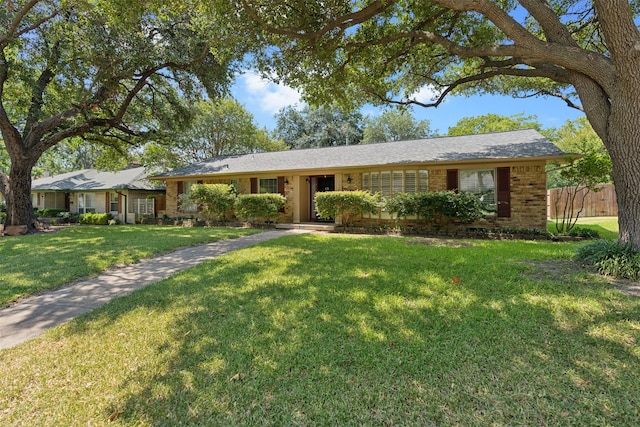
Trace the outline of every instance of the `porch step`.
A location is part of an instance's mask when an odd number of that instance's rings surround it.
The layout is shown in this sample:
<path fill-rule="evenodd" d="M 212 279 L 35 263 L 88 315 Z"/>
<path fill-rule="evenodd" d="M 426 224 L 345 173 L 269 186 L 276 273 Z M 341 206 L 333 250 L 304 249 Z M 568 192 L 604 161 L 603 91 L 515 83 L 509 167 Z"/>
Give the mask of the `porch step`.
<path fill-rule="evenodd" d="M 276 229 L 292 229 L 305 230 L 320 231 L 331 232 L 335 230 L 335 224 L 330 224 L 308 223 L 289 223 L 287 224 L 276 224 Z"/>

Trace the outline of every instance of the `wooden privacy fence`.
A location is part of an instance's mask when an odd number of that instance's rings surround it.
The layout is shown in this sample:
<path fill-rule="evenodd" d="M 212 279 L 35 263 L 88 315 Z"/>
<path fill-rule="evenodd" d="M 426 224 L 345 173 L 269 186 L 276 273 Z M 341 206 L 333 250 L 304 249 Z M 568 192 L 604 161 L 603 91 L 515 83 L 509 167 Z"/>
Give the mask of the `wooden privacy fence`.
<path fill-rule="evenodd" d="M 614 184 L 603 184 L 598 186 L 601 190 L 597 192 L 593 191 L 589 191 L 583 199 L 584 193 L 588 190 L 584 189 L 579 191 L 574 200 L 573 212 L 576 213 L 582 208 L 581 217 L 614 216 L 618 216 L 618 208 Z M 562 217 L 566 201 L 573 197 L 574 187 L 566 187 L 547 190 L 547 214 L 549 219 L 556 219 L 556 201 L 558 201 L 558 216 Z"/>

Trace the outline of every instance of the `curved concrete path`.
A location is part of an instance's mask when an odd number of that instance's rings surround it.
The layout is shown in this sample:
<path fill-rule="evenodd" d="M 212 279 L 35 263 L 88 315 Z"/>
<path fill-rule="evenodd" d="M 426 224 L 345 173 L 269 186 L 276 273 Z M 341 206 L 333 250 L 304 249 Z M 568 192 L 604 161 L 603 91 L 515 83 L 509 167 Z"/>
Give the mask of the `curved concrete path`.
<path fill-rule="evenodd" d="M 115 298 L 126 295 L 136 290 L 166 278 L 178 272 L 228 252 L 240 249 L 285 235 L 309 232 L 305 230 L 273 230 L 252 235 L 195 246 L 181 248 L 176 251 L 121 268 L 113 268 L 103 272 L 99 277 L 84 280 L 24 301 L 4 309 L 0 310 L 0 349 L 12 347 L 37 336 L 46 330 L 96 308 Z"/>

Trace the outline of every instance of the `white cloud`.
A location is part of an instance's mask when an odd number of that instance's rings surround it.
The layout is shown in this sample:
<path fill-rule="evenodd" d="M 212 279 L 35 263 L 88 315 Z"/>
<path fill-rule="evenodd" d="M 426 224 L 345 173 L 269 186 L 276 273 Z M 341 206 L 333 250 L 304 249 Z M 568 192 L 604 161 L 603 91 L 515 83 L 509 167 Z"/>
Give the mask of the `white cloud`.
<path fill-rule="evenodd" d="M 281 84 L 277 84 L 265 79 L 254 73 L 249 72 L 241 76 L 241 80 L 243 84 L 247 99 L 254 105 L 266 112 L 274 114 L 284 107 L 302 103 L 300 94 L 295 89 Z"/>
<path fill-rule="evenodd" d="M 440 94 L 434 87 L 429 85 L 424 85 L 420 90 L 409 97 L 411 99 L 425 104 L 433 102 L 437 99 Z"/>

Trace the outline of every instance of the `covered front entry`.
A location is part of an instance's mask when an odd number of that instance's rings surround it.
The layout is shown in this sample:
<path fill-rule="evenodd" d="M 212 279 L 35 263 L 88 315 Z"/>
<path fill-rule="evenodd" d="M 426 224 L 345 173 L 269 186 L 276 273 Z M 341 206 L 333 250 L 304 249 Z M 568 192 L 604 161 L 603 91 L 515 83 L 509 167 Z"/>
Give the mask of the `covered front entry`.
<path fill-rule="evenodd" d="M 310 179 L 310 212 L 311 216 L 308 220 L 323 222 L 334 222 L 334 218 L 321 218 L 318 214 L 315 204 L 315 196 L 317 192 L 335 191 L 335 175 L 322 175 L 320 176 L 311 176 Z"/>

